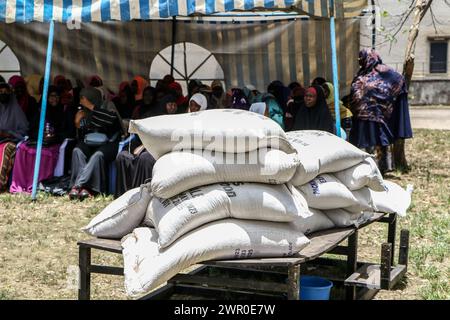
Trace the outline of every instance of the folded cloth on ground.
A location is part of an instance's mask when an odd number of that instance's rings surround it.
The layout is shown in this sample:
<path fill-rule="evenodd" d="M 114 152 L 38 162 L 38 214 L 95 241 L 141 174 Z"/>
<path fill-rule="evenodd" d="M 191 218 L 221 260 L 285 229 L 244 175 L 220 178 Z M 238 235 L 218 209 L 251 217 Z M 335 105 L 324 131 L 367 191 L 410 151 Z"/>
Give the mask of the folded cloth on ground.
<path fill-rule="evenodd" d="M 121 196 L 112 202 L 95 217 L 82 230 L 90 235 L 98 237 L 107 238 L 119 239 L 128 234 L 135 228 L 138 227 L 143 220 L 149 203 L 152 198 L 152 196 L 149 183 L 142 185 L 138 188 L 131 189 Z"/>
<path fill-rule="evenodd" d="M 337 172 L 351 167 L 365 160 L 370 155 L 357 148 L 348 142 L 330 133 L 316 130 L 301 130 L 299 131 L 291 131 L 286 133 L 287 138 L 292 145 L 298 152 L 300 163 L 292 180 L 292 184 L 296 186 L 302 185 L 315 178 L 320 174 Z"/>
<path fill-rule="evenodd" d="M 156 161 L 153 170 L 151 185 L 153 194 L 158 197 L 163 198 L 169 198 L 192 188 L 205 185 L 222 182 L 237 182 L 241 181 L 274 184 L 280 184 L 288 182 L 294 174 L 299 163 L 296 151 L 294 149 L 291 154 L 275 149 L 267 149 L 266 148 L 245 153 L 232 153 L 212 152 L 209 150 L 199 150 L 180 152 L 172 152 L 165 155 Z"/>
<path fill-rule="evenodd" d="M 346 227 L 353 226 L 358 227 L 364 223 L 368 221 L 373 217 L 374 213 L 369 211 L 357 212 L 350 212 L 344 209 L 341 208 L 328 210 L 323 211 L 330 220 L 334 223 L 336 227 Z"/>
<path fill-rule="evenodd" d="M 306 202 L 302 195 L 291 185 L 284 184 L 280 185 L 273 185 L 253 183 L 238 183 L 222 183 L 199 187 L 189 190 L 169 199 L 153 198 L 148 206 L 144 223 L 155 227 L 159 235 L 159 243 L 161 248 L 167 247 L 174 241 L 184 234 L 206 223 L 226 218 L 234 218 L 252 220 L 261 220 L 277 222 L 290 222 L 301 216 L 306 217 L 310 215 Z"/>
<path fill-rule="evenodd" d="M 286 139 L 286 135 L 282 128 L 274 121 L 269 118 L 249 111 L 230 109 L 216 109 L 176 115 L 166 115 L 130 121 L 129 132 L 137 134 L 149 153 L 156 159 L 167 153 L 175 151 L 196 149 L 203 150 L 213 150 L 218 152 L 239 153 L 251 151 L 266 147 L 283 150 L 287 147 L 288 153 L 292 148 Z"/>
<path fill-rule="evenodd" d="M 385 187 L 382 175 L 378 168 L 376 163 L 372 157 L 368 157 L 361 163 L 347 169 L 334 173 L 337 179 L 338 179 L 352 191 L 360 189 L 367 186 L 369 188 L 375 191 L 384 191 Z"/>
<path fill-rule="evenodd" d="M 155 229 L 145 228 L 138 228 L 122 239 L 124 265 L 125 285 L 127 294 L 134 297 L 140 296 L 162 284 L 183 270 L 198 263 L 211 260 L 258 258 L 269 257 L 289 257 L 303 249 L 310 241 L 291 223 L 284 223 L 229 219 L 224 219 L 203 226 L 184 235 L 169 247 L 160 251 L 158 247 L 158 235 Z"/>

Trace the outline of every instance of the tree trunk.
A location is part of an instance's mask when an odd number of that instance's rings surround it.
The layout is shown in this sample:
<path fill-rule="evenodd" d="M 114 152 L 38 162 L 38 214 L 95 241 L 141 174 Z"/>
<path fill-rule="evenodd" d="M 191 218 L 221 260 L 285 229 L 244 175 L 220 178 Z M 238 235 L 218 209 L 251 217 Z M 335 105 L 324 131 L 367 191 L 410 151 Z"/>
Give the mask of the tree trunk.
<path fill-rule="evenodd" d="M 416 0 L 414 12 L 413 24 L 412 25 L 409 32 L 408 43 L 406 51 L 404 64 L 403 67 L 403 74 L 405 78 L 407 87 L 409 89 L 414 69 L 416 40 L 418 36 L 420 24 L 431 5 L 433 0 Z M 405 143 L 404 139 L 398 139 L 394 144 L 394 162 L 395 168 L 403 172 L 409 171 L 409 168 L 405 153 Z"/>

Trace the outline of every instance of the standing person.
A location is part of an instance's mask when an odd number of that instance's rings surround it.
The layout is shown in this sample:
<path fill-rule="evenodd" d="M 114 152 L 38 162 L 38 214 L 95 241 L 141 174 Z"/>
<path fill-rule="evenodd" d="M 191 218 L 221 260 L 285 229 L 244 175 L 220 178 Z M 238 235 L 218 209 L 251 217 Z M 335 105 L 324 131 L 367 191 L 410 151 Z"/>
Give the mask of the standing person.
<path fill-rule="evenodd" d="M 16 143 L 24 138 L 28 131 L 28 123 L 27 119 L 10 88 L 9 84 L 2 82 L 4 83 L 0 83 L 0 191 L 4 191 L 7 187 L 10 174 L 13 166 L 16 148 Z"/>
<path fill-rule="evenodd" d="M 352 114 L 350 110 L 344 106 L 343 102 L 339 99 L 339 108 L 340 114 L 341 126 L 345 131 L 348 139 L 352 125 Z M 336 118 L 335 107 L 335 98 L 334 94 L 335 94 L 334 86 L 330 82 L 326 82 L 322 87 L 324 89 L 324 93 L 328 107 L 332 116 L 334 122 Z"/>
<path fill-rule="evenodd" d="M 314 86 L 308 88 L 305 93 L 304 104 L 300 106 L 297 112 L 294 123 L 293 130 L 320 130 L 334 133 L 333 121 L 325 99 L 323 91 L 320 86 Z"/>
<path fill-rule="evenodd" d="M 14 76 L 9 79 L 9 83 L 13 90 L 16 97 L 17 101 L 22 109 L 26 116 L 28 121 L 32 119 L 36 113 L 38 108 L 37 102 L 33 97 L 29 95 L 26 83 L 24 78 L 20 76 Z"/>
<path fill-rule="evenodd" d="M 382 173 L 387 172 L 392 170 L 392 156 L 389 150 L 389 146 L 398 138 L 412 138 L 412 132 L 409 115 L 406 86 L 404 77 L 383 63 L 380 57 L 376 51 L 371 49 L 365 49 L 360 51 L 359 58 L 360 69 L 357 74 L 352 83 L 350 97 L 351 110 L 353 114 L 353 125 L 350 134 L 350 142 L 360 148 L 365 149 L 371 153 L 376 146 L 379 149 L 381 154 L 379 158 L 378 165 Z"/>
<path fill-rule="evenodd" d="M 121 135 L 121 125 L 118 116 L 115 111 L 115 107 L 103 101 L 101 92 L 97 88 L 88 87 L 81 90 L 80 95 L 80 104 L 84 107 L 82 118 L 77 120 L 80 124 L 81 138 L 74 150 L 72 155 L 71 178 L 71 190 L 68 196 L 72 199 L 78 199 L 82 200 L 99 193 L 105 193 L 107 190 L 107 165 L 115 159 L 117 154 L 119 140 Z"/>
<path fill-rule="evenodd" d="M 59 89 L 55 86 L 51 85 L 48 90 L 47 108 L 45 116 L 45 124 L 38 182 L 52 178 L 59 156 L 59 149 L 61 144 L 64 139 L 74 137 L 74 127 L 72 113 L 64 110 L 64 106 L 61 102 L 61 95 Z M 10 189 L 10 193 L 17 193 L 21 192 L 30 193 L 32 192 L 34 166 L 36 158 L 36 147 L 38 136 L 40 120 L 40 107 L 38 112 L 30 123 L 29 138 L 27 142 L 21 144 L 17 151 Z"/>

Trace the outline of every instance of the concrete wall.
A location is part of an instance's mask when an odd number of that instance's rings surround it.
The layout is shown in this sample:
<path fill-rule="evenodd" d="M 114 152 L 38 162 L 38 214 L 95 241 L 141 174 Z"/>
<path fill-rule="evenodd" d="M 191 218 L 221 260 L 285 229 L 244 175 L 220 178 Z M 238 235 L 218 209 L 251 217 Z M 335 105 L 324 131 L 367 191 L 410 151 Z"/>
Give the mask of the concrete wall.
<path fill-rule="evenodd" d="M 442 0 L 433 1 L 432 8 L 435 17 L 436 31 L 429 11 L 421 23 L 419 35 L 417 39 L 415 66 L 412 85 L 410 89 L 411 93 L 411 102 L 415 104 L 450 104 L 450 3 Z M 411 0 L 375 0 L 378 12 L 388 11 L 386 18 L 379 14 L 376 47 L 384 62 L 400 72 L 402 71 L 403 63 L 407 44 L 408 32 L 413 20 L 412 14 L 397 34 L 394 41 L 389 41 L 389 37 L 401 26 L 402 13 L 408 10 Z M 446 74 L 430 74 L 430 39 L 439 37 L 446 39 L 449 43 L 447 70 Z M 361 48 L 371 47 L 372 35 L 371 15 L 368 15 L 361 19 Z"/>

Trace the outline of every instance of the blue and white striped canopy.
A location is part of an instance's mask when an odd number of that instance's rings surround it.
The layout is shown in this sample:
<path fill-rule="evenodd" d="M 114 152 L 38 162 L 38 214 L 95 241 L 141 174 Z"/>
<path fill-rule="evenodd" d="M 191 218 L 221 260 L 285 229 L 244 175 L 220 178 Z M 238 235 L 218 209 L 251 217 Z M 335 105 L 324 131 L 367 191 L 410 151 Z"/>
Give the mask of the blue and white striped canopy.
<path fill-rule="evenodd" d="M 14 23 L 12 22 L 26 23 L 34 21 L 45 22 L 52 20 L 59 22 L 66 22 L 72 20 L 87 22 L 146 20 L 171 17 L 172 16 L 189 16 L 195 14 L 209 14 L 236 11 L 271 10 L 296 11 L 323 18 L 329 17 L 329 0 L 0 0 L 0 22 Z M 357 16 L 367 4 L 367 0 L 334 0 L 336 17 L 345 18 Z"/>

